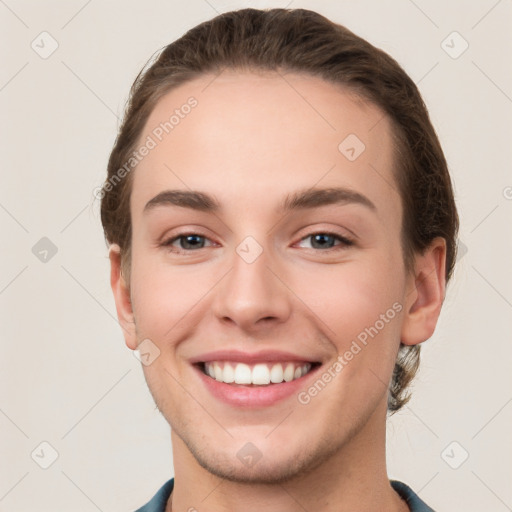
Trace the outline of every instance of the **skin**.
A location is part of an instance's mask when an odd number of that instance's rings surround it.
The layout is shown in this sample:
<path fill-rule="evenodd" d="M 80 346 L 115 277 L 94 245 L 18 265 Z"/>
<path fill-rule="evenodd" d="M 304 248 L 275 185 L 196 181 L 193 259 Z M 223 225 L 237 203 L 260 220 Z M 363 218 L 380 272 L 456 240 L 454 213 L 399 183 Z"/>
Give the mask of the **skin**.
<path fill-rule="evenodd" d="M 111 280 L 118 317 L 130 350 L 147 337 L 160 349 L 160 356 L 142 370 L 159 410 L 170 424 L 176 485 L 166 510 L 250 511 L 285 512 L 300 509 L 321 511 L 405 511 L 409 509 L 391 487 L 386 473 L 385 442 L 387 391 L 400 341 L 413 346 L 431 337 L 445 296 L 445 240 L 436 238 L 424 253 L 416 255 L 414 271 L 406 274 L 400 241 L 402 207 L 393 173 L 393 147 L 390 122 L 377 107 L 318 78 L 289 73 L 283 79 L 279 74 L 225 71 L 215 79 L 205 75 L 170 92 L 159 101 L 147 122 L 141 142 L 192 95 L 199 103 L 141 162 L 134 172 L 130 207 L 133 230 L 130 284 L 122 276 L 118 245 L 110 246 Z M 211 396 L 189 364 L 190 358 L 213 350 L 231 348 L 252 352 L 268 349 L 290 351 L 331 366 L 364 328 L 374 324 L 396 301 L 403 307 L 315 398 L 303 406 L 295 396 L 263 409 L 245 410 L 222 403 Z M 356 203 L 336 204 L 282 214 L 275 210 L 287 193 L 310 188 L 344 187 L 359 192 L 375 203 L 376 211 Z M 165 189 L 197 190 L 209 193 L 221 203 L 222 210 L 214 214 L 171 205 L 159 206 L 144 213 L 145 204 Z M 365 142 L 366 150 L 352 163 L 337 149 L 341 141 L 351 132 Z M 247 236 L 252 236 L 262 248 L 262 254 L 250 265 L 235 250 Z M 249 441 L 263 454 L 252 468 L 241 463 L 236 453 Z M 352 246 L 330 238 L 327 247 L 316 244 L 312 235 L 325 232 L 352 238 Z M 167 247 L 161 243 L 191 231 L 201 236 L 198 250 L 179 238 Z"/>

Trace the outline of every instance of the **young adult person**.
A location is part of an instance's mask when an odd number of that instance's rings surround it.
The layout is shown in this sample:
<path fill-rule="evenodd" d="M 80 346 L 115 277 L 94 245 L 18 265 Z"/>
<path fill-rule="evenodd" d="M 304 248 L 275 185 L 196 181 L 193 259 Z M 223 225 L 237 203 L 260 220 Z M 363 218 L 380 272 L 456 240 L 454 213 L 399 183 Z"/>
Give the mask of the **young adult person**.
<path fill-rule="evenodd" d="M 417 87 L 395 60 L 360 37 L 315 12 L 302 9 L 244 9 L 223 14 L 192 29 L 168 47 L 135 79 L 126 113 L 108 163 L 108 175 L 102 190 L 101 217 L 110 251 L 111 283 L 119 320 L 128 347 L 140 353 L 144 375 L 156 404 L 170 426 L 175 474 L 140 511 L 295 511 L 432 511 L 406 484 L 387 478 L 385 420 L 408 400 L 407 387 L 418 366 L 420 344 L 433 334 L 455 261 L 458 220 L 447 163 Z"/>

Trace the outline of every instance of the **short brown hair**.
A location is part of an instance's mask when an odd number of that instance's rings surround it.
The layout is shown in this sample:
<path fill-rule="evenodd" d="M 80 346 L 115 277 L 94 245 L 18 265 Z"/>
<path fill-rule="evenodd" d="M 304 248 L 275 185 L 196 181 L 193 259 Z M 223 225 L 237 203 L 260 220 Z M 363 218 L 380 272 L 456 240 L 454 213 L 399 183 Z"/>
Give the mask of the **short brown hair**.
<path fill-rule="evenodd" d="M 101 196 L 101 216 L 106 242 L 120 245 L 123 273 L 129 284 L 131 257 L 131 221 L 129 204 L 133 172 L 112 186 L 113 181 L 136 147 L 150 114 L 160 98 L 174 88 L 207 73 L 219 73 L 226 69 L 238 70 L 289 71 L 318 77 L 349 90 L 382 109 L 390 118 L 396 143 L 396 168 L 395 175 L 403 205 L 402 243 L 405 267 L 410 272 L 415 253 L 424 251 L 435 237 L 444 237 L 447 246 L 446 267 L 446 281 L 450 280 L 456 257 L 456 240 L 459 224 L 447 163 L 427 110 L 416 85 L 392 57 L 342 26 L 313 11 L 302 9 L 274 9 L 260 10 L 248 8 L 222 14 L 191 29 L 179 39 L 165 47 L 153 63 L 140 71 L 132 86 L 124 117 L 108 162 L 108 172 Z M 388 411 L 395 412 L 409 400 L 406 390 L 419 365 L 420 345 L 406 346 L 401 343 L 388 395 Z"/>

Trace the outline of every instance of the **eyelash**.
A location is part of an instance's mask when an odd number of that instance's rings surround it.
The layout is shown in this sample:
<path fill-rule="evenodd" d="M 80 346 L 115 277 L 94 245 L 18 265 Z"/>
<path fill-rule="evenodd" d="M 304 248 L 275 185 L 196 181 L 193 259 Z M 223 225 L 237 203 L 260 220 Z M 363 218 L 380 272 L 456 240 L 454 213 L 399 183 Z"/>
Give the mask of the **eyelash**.
<path fill-rule="evenodd" d="M 311 248 L 316 251 L 329 253 L 332 251 L 342 250 L 355 244 L 353 240 L 333 232 L 323 231 L 319 231 L 310 234 L 300 239 L 300 242 L 309 238 L 319 235 L 323 235 L 334 238 L 342 242 L 340 245 L 323 249 L 319 249 Z M 191 236 L 195 236 L 207 239 L 207 237 L 195 232 L 191 232 L 187 233 L 184 233 L 168 239 L 161 244 L 162 247 L 170 248 L 175 241 Z M 170 251 L 178 254 L 185 254 L 197 251 L 206 247 L 201 247 L 198 249 L 187 250 L 179 248 L 170 249 Z"/>

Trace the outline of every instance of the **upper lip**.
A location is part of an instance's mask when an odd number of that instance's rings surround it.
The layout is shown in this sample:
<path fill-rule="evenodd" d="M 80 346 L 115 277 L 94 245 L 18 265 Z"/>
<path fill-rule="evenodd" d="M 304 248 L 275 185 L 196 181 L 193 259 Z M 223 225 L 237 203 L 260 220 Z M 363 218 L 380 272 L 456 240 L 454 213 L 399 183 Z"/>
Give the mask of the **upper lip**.
<path fill-rule="evenodd" d="M 260 362 L 272 361 L 279 362 L 307 362 L 314 363 L 320 361 L 307 357 L 298 355 L 291 352 L 269 350 L 265 350 L 253 353 L 244 352 L 233 349 L 228 350 L 221 350 L 205 353 L 189 359 L 192 364 L 216 361 L 227 361 L 240 362 L 248 364 L 252 364 Z"/>

